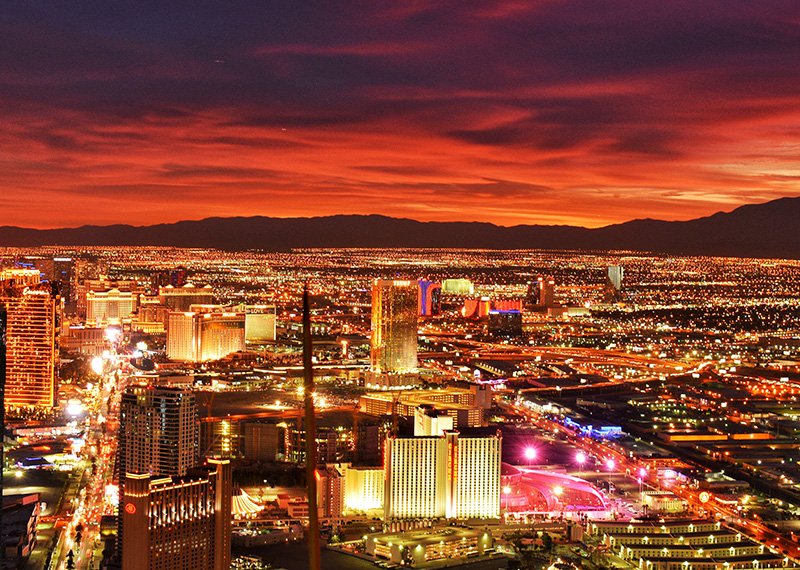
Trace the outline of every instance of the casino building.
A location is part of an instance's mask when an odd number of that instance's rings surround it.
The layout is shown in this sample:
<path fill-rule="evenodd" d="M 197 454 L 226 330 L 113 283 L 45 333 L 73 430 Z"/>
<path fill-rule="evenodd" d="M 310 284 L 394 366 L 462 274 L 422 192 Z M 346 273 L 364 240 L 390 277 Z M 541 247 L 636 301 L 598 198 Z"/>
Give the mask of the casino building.
<path fill-rule="evenodd" d="M 205 471 L 193 470 L 183 477 L 153 477 L 148 474 L 127 473 L 122 501 L 122 519 L 125 531 L 122 537 L 122 570 L 228 570 L 230 566 L 232 511 L 232 469 L 228 460 L 208 459 L 209 468 Z"/>
<path fill-rule="evenodd" d="M 454 519 L 469 519 L 473 518 L 496 519 L 500 518 L 500 488 L 501 438 L 500 433 L 489 437 L 464 437 L 454 430 L 449 430 L 438 436 L 406 437 L 392 437 L 386 440 L 385 465 L 384 520 L 449 518 Z"/>

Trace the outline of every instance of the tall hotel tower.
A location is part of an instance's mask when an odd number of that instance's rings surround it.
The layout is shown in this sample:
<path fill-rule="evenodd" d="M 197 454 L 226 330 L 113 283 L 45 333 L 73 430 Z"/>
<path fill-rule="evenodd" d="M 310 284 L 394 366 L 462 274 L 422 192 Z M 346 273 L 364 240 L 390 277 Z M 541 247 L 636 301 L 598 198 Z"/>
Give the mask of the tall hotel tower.
<path fill-rule="evenodd" d="M 606 280 L 604 290 L 604 302 L 618 302 L 622 300 L 623 278 L 624 271 L 622 266 L 608 266 L 606 274 Z"/>
<path fill-rule="evenodd" d="M 501 438 L 499 433 L 488 437 L 464 437 L 454 430 L 450 430 L 439 436 L 405 437 L 391 437 L 386 440 L 385 465 L 384 520 L 452 518 L 460 519 L 479 518 L 495 519 L 500 517 L 500 484 Z"/>
<path fill-rule="evenodd" d="M 207 470 L 194 469 L 182 477 L 152 477 L 148 474 L 126 474 L 126 493 L 121 503 L 121 521 L 126 531 L 119 539 L 122 543 L 122 570 L 229 570 L 231 561 L 231 531 L 232 473 L 230 463 L 226 460 L 209 459 Z"/>
<path fill-rule="evenodd" d="M 198 458 L 198 415 L 194 394 L 189 390 L 173 387 L 129 386 L 121 396 L 118 459 L 121 481 L 127 472 L 131 473 L 176 476 L 184 475 L 188 469 L 196 465 Z"/>
<path fill-rule="evenodd" d="M 122 514 L 131 493 L 141 493 L 145 491 L 128 489 L 127 485 L 132 474 L 136 478 L 155 476 L 183 476 L 198 463 L 198 415 L 194 394 L 189 390 L 172 387 L 137 386 L 129 386 L 121 396 L 117 464 L 120 493 L 120 515 L 118 519 L 118 554 L 125 560 L 130 553 L 125 551 L 129 543 L 125 539 L 127 518 Z"/>
<path fill-rule="evenodd" d="M 166 353 L 169 359 L 196 362 L 220 359 L 231 353 L 246 349 L 246 315 L 242 313 L 221 312 L 217 306 L 207 306 L 191 312 L 170 312 L 168 318 Z"/>
<path fill-rule="evenodd" d="M 368 386 L 385 389 L 413 387 L 417 382 L 417 326 L 418 304 L 418 283 L 414 281 L 376 279 L 373 283 L 372 292 L 371 347 L 371 365 L 367 380 Z"/>
<path fill-rule="evenodd" d="M 7 350 L 5 406 L 20 406 L 54 407 L 55 402 L 55 385 L 61 300 L 57 287 L 48 283 L 25 285 L 13 279 L 0 281 L 0 301 L 7 309 Z"/>

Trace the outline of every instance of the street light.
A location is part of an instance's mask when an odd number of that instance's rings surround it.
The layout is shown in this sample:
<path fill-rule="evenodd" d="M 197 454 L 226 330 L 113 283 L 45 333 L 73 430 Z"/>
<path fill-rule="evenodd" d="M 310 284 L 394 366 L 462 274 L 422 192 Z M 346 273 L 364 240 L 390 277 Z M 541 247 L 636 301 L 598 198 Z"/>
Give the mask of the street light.
<path fill-rule="evenodd" d="M 503 495 L 502 495 L 505 506 L 504 511 L 508 511 L 508 496 L 511 492 L 511 488 L 509 486 L 505 486 L 502 491 Z"/>
<path fill-rule="evenodd" d="M 531 447 L 525 449 L 524 454 L 525 458 L 529 460 L 531 460 L 535 459 L 537 454 L 535 449 Z"/>
<path fill-rule="evenodd" d="M 639 488 L 640 502 L 643 502 L 643 482 L 647 474 L 647 470 L 641 467 L 638 472 L 639 477 L 638 478 Z"/>
<path fill-rule="evenodd" d="M 611 491 L 611 473 L 613 470 L 616 464 L 613 458 L 608 458 L 606 462 L 606 465 L 608 469 L 608 476 L 609 490 L 609 494 Z"/>
<path fill-rule="evenodd" d="M 578 452 L 576 456 L 576 460 L 579 466 L 579 476 L 581 475 L 583 462 L 584 463 L 586 460 L 586 455 L 582 452 Z"/>

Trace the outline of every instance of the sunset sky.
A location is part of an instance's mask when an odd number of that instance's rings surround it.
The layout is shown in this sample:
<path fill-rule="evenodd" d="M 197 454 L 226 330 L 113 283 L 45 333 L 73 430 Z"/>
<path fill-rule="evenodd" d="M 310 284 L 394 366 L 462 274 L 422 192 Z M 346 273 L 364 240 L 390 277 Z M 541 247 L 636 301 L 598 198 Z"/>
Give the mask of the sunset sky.
<path fill-rule="evenodd" d="M 42 228 L 117 223 L 140 225 L 217 216 L 259 215 L 279 217 L 376 213 L 424 220 L 600 226 L 640 217 L 690 219 L 800 192 L 800 1 L 696 0 L 297 1 L 221 0 L 98 1 L 8 0 L 0 5 L 0 224 Z"/>

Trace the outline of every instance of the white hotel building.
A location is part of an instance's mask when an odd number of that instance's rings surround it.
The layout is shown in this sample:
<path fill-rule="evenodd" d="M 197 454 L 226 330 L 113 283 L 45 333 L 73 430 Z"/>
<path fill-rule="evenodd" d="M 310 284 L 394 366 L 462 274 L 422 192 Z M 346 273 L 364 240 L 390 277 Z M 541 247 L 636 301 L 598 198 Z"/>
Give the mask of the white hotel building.
<path fill-rule="evenodd" d="M 395 437 L 387 439 L 385 451 L 385 465 L 384 520 L 448 518 L 464 519 L 475 518 L 500 518 L 500 491 L 501 437 L 499 433 L 489 437 L 461 437 L 458 431 L 448 430 L 443 435 L 405 438 Z"/>

